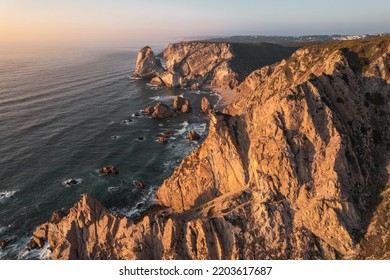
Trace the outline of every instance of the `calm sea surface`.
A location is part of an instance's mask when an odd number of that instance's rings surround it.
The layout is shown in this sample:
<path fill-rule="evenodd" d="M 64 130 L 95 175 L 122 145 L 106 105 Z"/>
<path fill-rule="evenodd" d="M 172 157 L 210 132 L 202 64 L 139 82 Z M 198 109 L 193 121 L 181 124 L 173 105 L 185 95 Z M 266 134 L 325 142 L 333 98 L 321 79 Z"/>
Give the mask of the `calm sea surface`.
<path fill-rule="evenodd" d="M 0 252 L 0 259 L 42 258 L 44 252 L 35 250 L 26 251 L 26 247 L 36 226 L 48 220 L 54 210 L 72 206 L 84 192 L 101 201 L 107 208 L 129 215 L 137 212 L 136 207 L 147 206 L 153 196 L 153 191 L 169 176 L 185 155 L 189 154 L 200 143 L 187 141 L 185 134 L 193 128 L 200 133 L 203 140 L 207 133 L 207 120 L 199 111 L 201 97 L 207 95 L 214 105 L 218 102 L 218 96 L 210 93 L 151 87 L 141 80 L 133 80 L 129 77 L 135 66 L 137 51 L 129 48 L 97 51 L 76 50 L 36 51 L 0 50 L 0 240 L 11 240 L 10 244 Z M 181 95 L 190 99 L 193 106 L 193 113 L 164 120 L 154 120 L 145 115 L 135 116 L 136 112 L 159 101 L 171 105 L 175 95 Z M 174 134 L 167 144 L 159 144 L 154 136 L 168 129 L 175 130 Z M 100 176 L 98 169 L 109 164 L 116 166 L 120 173 L 116 176 Z M 133 180 L 143 180 L 148 187 L 144 190 L 136 190 L 132 184 Z M 63 182 L 72 178 L 79 180 L 79 184 L 68 188 Z"/>

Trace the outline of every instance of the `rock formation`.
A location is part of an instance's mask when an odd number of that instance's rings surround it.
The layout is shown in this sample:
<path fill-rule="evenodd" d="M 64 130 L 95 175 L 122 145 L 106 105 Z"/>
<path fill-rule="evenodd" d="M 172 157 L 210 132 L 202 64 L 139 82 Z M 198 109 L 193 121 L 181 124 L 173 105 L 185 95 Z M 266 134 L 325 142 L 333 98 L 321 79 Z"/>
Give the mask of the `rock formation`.
<path fill-rule="evenodd" d="M 166 105 L 160 102 L 153 108 L 152 118 L 155 119 L 160 119 L 164 118 L 171 117 L 174 115 L 171 109 Z"/>
<path fill-rule="evenodd" d="M 200 135 L 193 130 L 191 130 L 186 136 L 186 138 L 192 141 L 194 140 L 198 140 L 200 139 Z"/>
<path fill-rule="evenodd" d="M 209 133 L 205 142 L 188 156 L 158 190 L 156 196 L 157 204 L 141 217 L 131 219 L 114 215 L 90 197 L 84 196 L 60 222 L 49 222 L 38 227 L 33 238 L 49 241 L 53 259 L 295 259 L 388 258 L 389 231 L 388 212 L 389 198 L 389 154 L 390 132 L 389 104 L 390 92 L 390 36 L 362 41 L 349 41 L 302 48 L 289 58 L 271 66 L 266 66 L 251 73 L 239 87 L 234 102 L 221 113 L 211 111 Z M 378 195 L 386 187 L 381 200 Z"/>
<path fill-rule="evenodd" d="M 106 175 L 111 174 L 115 175 L 119 174 L 119 173 L 116 167 L 112 165 L 108 165 L 108 166 L 103 167 L 98 171 L 102 174 Z"/>
<path fill-rule="evenodd" d="M 146 46 L 139 51 L 136 64 L 136 68 L 133 74 L 134 77 L 141 78 L 152 78 L 163 72 L 164 70 L 161 64 L 160 60 L 155 57 L 154 53 L 150 47 Z"/>
<path fill-rule="evenodd" d="M 183 98 L 179 96 L 177 96 L 174 98 L 173 105 L 174 111 L 180 111 L 183 113 L 190 113 L 192 110 L 192 108 L 188 99 Z"/>
<path fill-rule="evenodd" d="M 139 54 L 135 71 L 134 76 L 146 78 L 153 78 L 150 84 L 157 85 L 165 85 L 169 87 L 189 87 L 194 90 L 198 90 L 202 85 L 208 85 L 232 89 L 241 83 L 250 72 L 265 65 L 271 64 L 289 56 L 296 48 L 282 46 L 271 44 L 254 44 L 194 42 L 187 42 L 185 43 L 179 43 L 169 44 L 162 54 L 166 62 L 166 69 L 162 69 L 159 61 L 155 59 L 152 50 L 148 47 L 143 48 Z"/>
<path fill-rule="evenodd" d="M 208 99 L 206 98 L 208 97 L 202 97 L 201 102 L 201 112 L 204 112 L 202 113 L 208 114 L 209 112 L 212 108 L 212 107 Z"/>

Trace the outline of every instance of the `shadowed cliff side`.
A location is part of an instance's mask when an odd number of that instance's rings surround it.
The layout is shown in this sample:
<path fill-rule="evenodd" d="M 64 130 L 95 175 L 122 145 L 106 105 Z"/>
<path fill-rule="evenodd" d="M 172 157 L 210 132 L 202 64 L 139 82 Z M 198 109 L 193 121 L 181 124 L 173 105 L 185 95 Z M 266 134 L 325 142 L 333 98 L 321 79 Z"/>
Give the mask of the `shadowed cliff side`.
<path fill-rule="evenodd" d="M 389 220 L 376 215 L 385 215 L 388 202 L 388 190 L 380 197 L 384 187 L 389 185 L 390 101 L 390 37 L 379 37 L 369 40 L 334 43 L 300 49 L 288 59 L 252 72 L 238 88 L 238 92 L 232 104 L 221 113 L 210 113 L 210 133 L 205 142 L 182 162 L 177 170 L 163 183 L 156 195 L 158 206 L 136 220 L 114 215 L 92 199 L 86 196 L 71 209 L 69 214 L 58 221 L 47 223 L 37 228 L 33 235 L 38 243 L 48 240 L 54 258 L 162 259 L 327 259 L 350 258 L 389 258 L 385 249 L 375 253 L 371 251 L 373 242 L 384 248 L 389 242 L 389 236 L 383 232 Z"/>

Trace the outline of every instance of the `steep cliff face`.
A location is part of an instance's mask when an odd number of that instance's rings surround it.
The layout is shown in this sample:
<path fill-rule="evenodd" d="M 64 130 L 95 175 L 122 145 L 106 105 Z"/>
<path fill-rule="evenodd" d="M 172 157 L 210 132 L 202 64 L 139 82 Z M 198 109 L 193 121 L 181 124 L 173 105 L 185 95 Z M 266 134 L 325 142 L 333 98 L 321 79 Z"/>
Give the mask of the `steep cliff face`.
<path fill-rule="evenodd" d="M 162 54 L 166 62 L 166 71 L 157 71 L 149 67 L 144 69 L 144 63 L 140 60 L 136 67 L 136 72 L 150 72 L 150 76 L 158 76 L 158 84 L 162 83 L 169 87 L 191 87 L 196 89 L 204 85 L 216 86 L 228 89 L 232 89 L 239 85 L 250 72 L 267 64 L 271 64 L 289 56 L 296 49 L 272 44 L 243 44 L 192 42 L 180 43 L 169 44 Z M 156 78 L 152 81 L 156 84 Z M 139 56 L 143 53 L 141 49 Z"/>
<path fill-rule="evenodd" d="M 257 70 L 250 74 L 240 86 L 232 104 L 221 113 L 210 113 L 210 133 L 205 142 L 182 162 L 177 170 L 160 187 L 156 196 L 159 206 L 136 221 L 115 216 L 101 207 L 88 207 L 97 203 L 84 197 L 58 224 L 49 223 L 38 229 L 34 236 L 49 240 L 53 258 L 68 258 L 72 256 L 67 247 L 75 249 L 79 258 L 181 259 L 322 259 L 353 258 L 388 258 L 386 251 L 375 254 L 371 250 L 372 241 L 387 247 L 390 237 L 382 232 L 388 225 L 388 219 L 376 215 L 386 215 L 389 195 L 385 192 L 381 203 L 379 194 L 389 182 L 390 104 L 390 37 L 382 37 L 365 41 L 343 42 L 300 49 L 287 60 Z"/>
<path fill-rule="evenodd" d="M 155 57 L 155 55 L 153 51 L 150 47 L 146 46 L 147 47 L 142 48 L 138 53 L 136 64 L 136 68 L 133 74 L 134 77 L 139 78 L 152 78 L 157 76 L 164 71 L 164 68 L 163 68 L 159 59 Z"/>

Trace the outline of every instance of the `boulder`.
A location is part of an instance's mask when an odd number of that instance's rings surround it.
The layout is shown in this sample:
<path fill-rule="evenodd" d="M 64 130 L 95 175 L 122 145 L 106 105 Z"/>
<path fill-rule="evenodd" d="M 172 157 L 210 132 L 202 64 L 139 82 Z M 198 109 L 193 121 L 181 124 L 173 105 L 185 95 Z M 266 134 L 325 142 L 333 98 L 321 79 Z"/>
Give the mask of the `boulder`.
<path fill-rule="evenodd" d="M 156 119 L 160 119 L 164 118 L 171 117 L 174 115 L 172 111 L 169 106 L 166 105 L 160 102 L 153 108 L 152 118 Z"/>
<path fill-rule="evenodd" d="M 173 103 L 174 111 L 180 111 L 184 113 L 188 113 L 192 111 L 192 108 L 188 99 L 183 98 L 179 96 L 176 96 L 174 99 Z"/>
<path fill-rule="evenodd" d="M 168 141 L 166 136 L 162 135 L 158 135 L 157 137 L 159 142 L 162 143 L 167 143 Z"/>
<path fill-rule="evenodd" d="M 115 175 L 119 174 L 119 173 L 116 167 L 112 165 L 107 165 L 109 166 L 102 167 L 99 171 L 101 174 L 108 175 L 110 174 Z"/>
<path fill-rule="evenodd" d="M 146 46 L 139 51 L 136 64 L 136 68 L 133 74 L 134 77 L 141 78 L 151 78 L 156 76 L 160 73 L 164 72 L 164 69 L 161 64 L 160 60 L 156 58 L 153 51 L 150 47 Z"/>
<path fill-rule="evenodd" d="M 133 182 L 133 185 L 137 188 L 142 189 L 146 187 L 146 185 L 143 181 L 137 180 Z"/>
<path fill-rule="evenodd" d="M 164 135 L 169 136 L 174 134 L 175 132 L 172 130 L 165 130 L 163 133 Z"/>
<path fill-rule="evenodd" d="M 209 101 L 206 97 L 202 97 L 201 102 L 201 112 L 206 113 L 204 114 L 208 114 L 209 112 L 212 108 L 212 107 Z"/>
<path fill-rule="evenodd" d="M 6 240 L 0 240 L 0 250 L 3 249 L 5 249 L 7 245 L 8 246 L 11 242 L 11 240 L 10 240 L 4 239 Z"/>
<path fill-rule="evenodd" d="M 150 82 L 150 84 L 152 84 L 154 86 L 163 86 L 165 85 L 163 81 L 160 77 L 156 76 L 157 77 L 152 78 Z"/>
<path fill-rule="evenodd" d="M 192 130 L 187 134 L 186 138 L 193 141 L 194 140 L 198 140 L 200 139 L 200 135 L 193 130 Z"/>
<path fill-rule="evenodd" d="M 154 111 L 154 107 L 152 106 L 148 106 L 142 111 L 146 114 L 152 115 Z"/>

